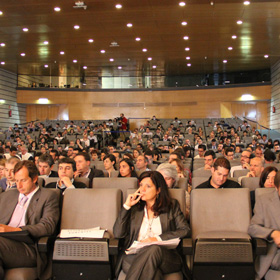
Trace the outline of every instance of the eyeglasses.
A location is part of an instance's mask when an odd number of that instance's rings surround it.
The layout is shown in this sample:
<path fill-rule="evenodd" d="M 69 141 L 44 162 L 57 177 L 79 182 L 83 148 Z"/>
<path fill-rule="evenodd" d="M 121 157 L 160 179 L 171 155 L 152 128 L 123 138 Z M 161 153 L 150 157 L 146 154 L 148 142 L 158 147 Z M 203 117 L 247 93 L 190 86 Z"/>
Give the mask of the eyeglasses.
<path fill-rule="evenodd" d="M 242 156 L 241 154 L 241 158 L 245 158 L 249 159 L 249 157 L 247 156 Z"/>

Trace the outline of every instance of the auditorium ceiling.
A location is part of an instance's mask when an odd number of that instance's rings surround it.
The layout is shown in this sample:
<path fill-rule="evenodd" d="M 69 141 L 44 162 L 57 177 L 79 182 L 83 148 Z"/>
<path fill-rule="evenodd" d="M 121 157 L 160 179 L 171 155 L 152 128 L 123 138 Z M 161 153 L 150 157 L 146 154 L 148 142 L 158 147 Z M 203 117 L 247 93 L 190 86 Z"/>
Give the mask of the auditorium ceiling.
<path fill-rule="evenodd" d="M 269 1 L 251 0 L 249 4 L 239 0 L 128 0 L 86 0 L 82 3 L 78 1 L 64 0 L 9 0 L 0 2 L 0 56 L 1 68 L 21 74 L 32 75 L 78 75 L 83 71 L 91 75 L 103 76 L 107 73 L 118 76 L 171 75 L 203 74 L 254 70 L 270 68 L 280 57 L 280 1 Z"/>

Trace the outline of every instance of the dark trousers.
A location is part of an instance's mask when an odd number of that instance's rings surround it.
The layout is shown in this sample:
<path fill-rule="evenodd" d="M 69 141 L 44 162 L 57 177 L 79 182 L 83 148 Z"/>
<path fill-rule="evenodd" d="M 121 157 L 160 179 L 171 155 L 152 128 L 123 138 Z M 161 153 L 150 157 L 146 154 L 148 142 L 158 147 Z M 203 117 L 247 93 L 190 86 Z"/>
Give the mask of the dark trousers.
<path fill-rule="evenodd" d="M 142 249 L 140 252 L 135 255 L 125 255 L 123 261 L 122 266 L 123 270 L 126 274 L 126 280 L 135 280 L 140 279 L 147 280 L 151 279 L 158 280 L 163 279 L 163 274 L 166 274 L 180 271 L 182 267 L 182 260 L 179 254 L 176 250 L 170 250 L 161 246 L 153 245 Z"/>
<path fill-rule="evenodd" d="M 35 249 L 33 245 L 28 245 L 22 242 L 12 240 L 7 238 L 1 237 L 0 238 L 0 279 L 4 279 L 4 269 L 22 267 L 36 267 L 37 265 L 36 257 L 36 253 Z"/>

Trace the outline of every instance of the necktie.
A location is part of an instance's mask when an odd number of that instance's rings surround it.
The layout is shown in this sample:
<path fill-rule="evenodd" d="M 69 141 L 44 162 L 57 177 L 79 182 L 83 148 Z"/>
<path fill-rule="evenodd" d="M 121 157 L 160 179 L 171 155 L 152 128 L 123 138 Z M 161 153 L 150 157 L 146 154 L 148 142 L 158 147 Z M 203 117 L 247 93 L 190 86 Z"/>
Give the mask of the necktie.
<path fill-rule="evenodd" d="M 28 197 L 27 196 L 23 196 L 20 201 L 17 205 L 13 213 L 12 217 L 10 221 L 9 226 L 15 227 L 19 227 L 21 224 L 22 219 L 25 212 L 25 210 L 24 206 L 28 199 Z"/>

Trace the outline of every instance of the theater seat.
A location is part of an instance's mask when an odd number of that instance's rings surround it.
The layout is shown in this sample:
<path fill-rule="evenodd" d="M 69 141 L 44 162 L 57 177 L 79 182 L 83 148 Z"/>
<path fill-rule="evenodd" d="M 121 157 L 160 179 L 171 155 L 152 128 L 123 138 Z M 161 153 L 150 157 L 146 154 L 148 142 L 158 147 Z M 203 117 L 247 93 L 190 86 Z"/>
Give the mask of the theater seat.
<path fill-rule="evenodd" d="M 247 188 L 251 190 L 249 191 L 257 190 L 255 189 L 259 188 L 259 184 L 260 178 L 258 177 L 244 177 L 243 179 L 242 177 L 241 184 L 242 188 Z"/>

